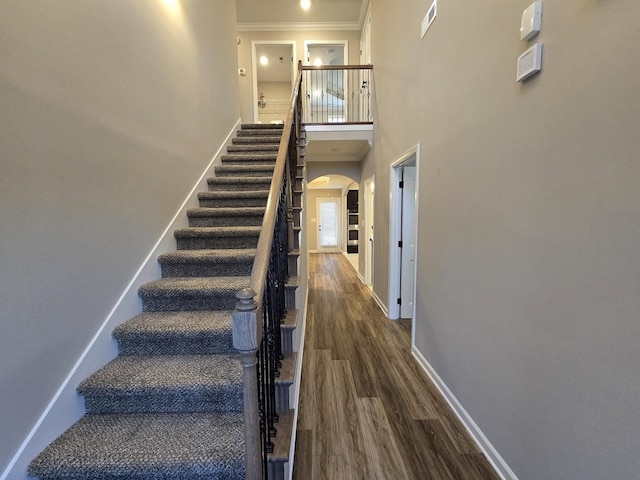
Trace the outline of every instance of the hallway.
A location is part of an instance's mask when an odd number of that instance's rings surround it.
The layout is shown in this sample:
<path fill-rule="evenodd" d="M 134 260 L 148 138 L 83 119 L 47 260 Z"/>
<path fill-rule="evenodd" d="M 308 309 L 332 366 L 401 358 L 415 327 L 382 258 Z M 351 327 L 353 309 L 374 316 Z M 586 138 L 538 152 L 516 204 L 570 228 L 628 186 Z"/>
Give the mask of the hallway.
<path fill-rule="evenodd" d="M 390 321 L 383 314 L 347 259 L 342 254 L 311 254 L 309 263 L 310 284 L 296 448 L 293 479 L 298 480 L 404 479 L 457 480 L 498 479 L 491 466 L 475 446 L 429 379 L 413 358 L 410 351 L 410 328 L 407 323 Z"/>

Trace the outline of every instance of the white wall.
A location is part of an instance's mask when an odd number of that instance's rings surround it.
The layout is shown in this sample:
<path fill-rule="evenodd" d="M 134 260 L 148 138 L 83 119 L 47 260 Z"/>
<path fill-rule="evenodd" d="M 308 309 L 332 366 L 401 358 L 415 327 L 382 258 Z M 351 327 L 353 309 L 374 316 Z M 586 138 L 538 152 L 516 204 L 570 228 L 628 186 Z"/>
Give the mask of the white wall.
<path fill-rule="evenodd" d="M 544 3 L 542 32 L 537 40 L 544 43 L 543 72 L 523 85 L 515 82 L 516 57 L 529 45 L 519 39 L 520 16 L 530 0 L 479 2 L 456 0 L 439 2 L 438 16 L 422 42 L 419 23 L 429 5 L 419 0 L 398 3 L 372 0 L 375 117 L 374 148 L 365 161 L 362 179 L 376 174 L 376 275 L 374 288 L 379 298 L 388 298 L 388 220 L 389 164 L 418 142 L 421 148 L 416 334 L 416 345 L 520 480 L 637 479 L 640 420 L 640 321 L 640 254 L 640 161 L 640 100 L 638 55 L 640 3 L 632 1 L 568 0 Z"/>
<path fill-rule="evenodd" d="M 238 94 L 235 19 L 235 2 L 227 0 L 212 2 L 180 1 L 175 11 L 167 1 L 110 2 L 67 0 L 63 3 L 32 0 L 4 0 L 0 5 L 0 259 L 0 467 L 2 472 L 88 343 L 238 117 Z"/>

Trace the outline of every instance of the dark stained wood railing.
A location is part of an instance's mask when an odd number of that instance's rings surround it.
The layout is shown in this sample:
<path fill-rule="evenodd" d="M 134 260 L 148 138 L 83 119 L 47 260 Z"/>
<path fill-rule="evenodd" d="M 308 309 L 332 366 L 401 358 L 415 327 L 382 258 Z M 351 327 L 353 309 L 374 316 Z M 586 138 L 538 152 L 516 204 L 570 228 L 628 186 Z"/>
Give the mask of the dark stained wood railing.
<path fill-rule="evenodd" d="M 325 66 L 302 66 L 302 92 L 304 99 L 304 106 L 303 123 L 307 125 L 362 124 L 372 124 L 373 120 L 371 107 L 373 67 L 369 65 L 329 65 Z"/>

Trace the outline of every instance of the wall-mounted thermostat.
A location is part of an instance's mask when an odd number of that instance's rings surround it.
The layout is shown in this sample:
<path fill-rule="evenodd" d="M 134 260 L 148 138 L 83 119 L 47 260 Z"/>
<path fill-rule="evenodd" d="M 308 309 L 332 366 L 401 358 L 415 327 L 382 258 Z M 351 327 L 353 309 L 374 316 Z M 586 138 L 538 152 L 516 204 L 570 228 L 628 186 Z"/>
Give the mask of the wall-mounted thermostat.
<path fill-rule="evenodd" d="M 540 43 L 536 43 L 530 48 L 526 50 L 523 54 L 518 57 L 517 66 L 517 81 L 521 82 L 533 75 L 537 73 L 541 70 L 542 44 Z"/>
<path fill-rule="evenodd" d="M 542 1 L 536 1 L 528 7 L 523 13 L 521 21 L 521 25 L 520 32 L 522 40 L 529 40 L 539 33 L 541 27 L 541 23 Z"/>

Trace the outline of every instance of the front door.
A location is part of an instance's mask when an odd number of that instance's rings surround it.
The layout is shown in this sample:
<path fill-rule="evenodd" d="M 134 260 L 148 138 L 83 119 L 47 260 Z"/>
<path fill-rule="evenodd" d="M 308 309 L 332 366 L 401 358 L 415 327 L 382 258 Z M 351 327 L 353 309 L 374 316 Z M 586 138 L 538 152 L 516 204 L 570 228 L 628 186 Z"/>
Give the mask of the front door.
<path fill-rule="evenodd" d="M 340 228 L 340 198 L 325 198 L 318 200 L 317 208 L 318 212 L 318 249 L 321 251 L 340 251 L 342 243 L 342 236 Z"/>

